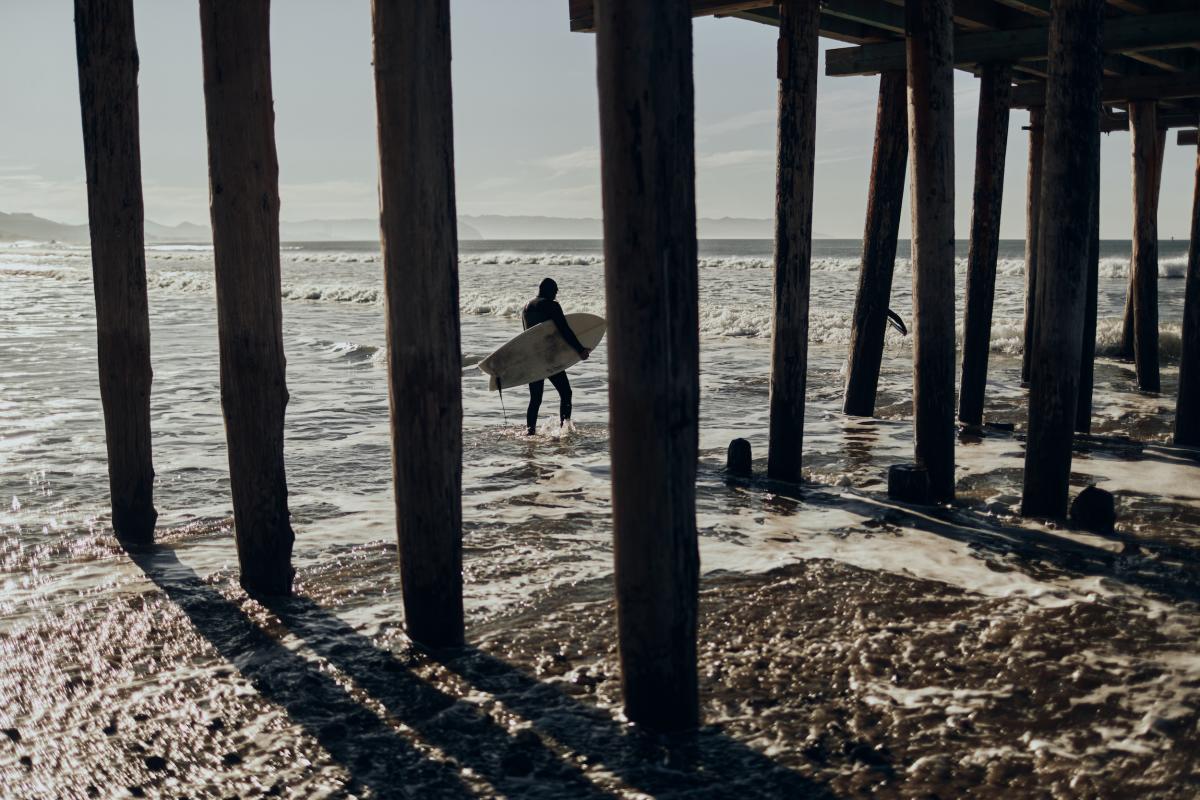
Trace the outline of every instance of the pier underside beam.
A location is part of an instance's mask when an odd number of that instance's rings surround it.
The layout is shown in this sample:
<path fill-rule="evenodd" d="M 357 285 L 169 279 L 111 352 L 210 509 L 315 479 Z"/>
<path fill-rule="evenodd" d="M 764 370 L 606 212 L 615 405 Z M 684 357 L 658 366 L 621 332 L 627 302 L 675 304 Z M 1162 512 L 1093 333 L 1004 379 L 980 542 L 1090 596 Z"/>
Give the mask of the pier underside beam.
<path fill-rule="evenodd" d="M 152 374 L 144 244 L 144 219 L 140 161 L 138 67 L 132 0 L 75 0 L 75 25 L 97 331 L 99 381 L 104 417 L 113 528 L 121 538 L 144 542 L 152 540 L 157 514 L 154 506 L 150 414 Z"/>
<path fill-rule="evenodd" d="M 596 34 L 607 311 L 611 457 L 618 636 L 625 712 L 629 719 L 660 731 L 692 728 L 699 718 L 696 652 L 699 559 L 695 515 L 699 398 L 698 278 L 695 202 L 694 111 L 690 6 L 687 0 L 609 0 L 597 7 Z"/>
<path fill-rule="evenodd" d="M 951 0 L 911 0 L 906 4 L 910 147 L 912 166 L 911 191 L 912 204 L 914 439 L 916 461 L 928 470 L 932 495 L 943 502 L 954 496 L 955 305 L 953 85 L 953 25 Z"/>
<path fill-rule="evenodd" d="M 776 480 L 799 482 L 801 478 L 809 324 L 810 280 L 817 87 L 819 46 L 818 42 L 819 0 L 784 0 L 779 7 L 780 23 L 778 46 L 778 114 L 774 276 L 774 309 L 772 335 L 772 363 L 769 400 L 770 406 L 768 476 Z"/>
<path fill-rule="evenodd" d="M 1058 518 L 1066 515 L 1085 311 L 1088 265 L 1099 141 L 1096 122 L 1102 72 L 1101 34 L 1104 0 L 1059 0 L 1054 4 L 1049 36 L 1049 74 L 1047 83 L 1039 258 L 1036 295 L 1034 349 L 1031 366 L 1029 414 L 1022 505 L 1023 515 Z"/>
<path fill-rule="evenodd" d="M 294 537 L 290 522 L 284 464 L 284 417 L 288 396 L 285 381 L 279 249 L 279 196 L 269 49 L 269 0 L 200 0 L 200 10 L 219 344 L 222 406 L 225 421 L 236 538 L 242 584 L 248 591 L 269 594 L 290 594 L 294 572 L 290 559 Z"/>
<path fill-rule="evenodd" d="M 848 415 L 873 416 L 886 332 L 886 313 L 889 307 L 908 154 L 906 73 L 903 69 L 881 74 L 873 155 L 858 290 L 854 307 L 843 410 Z"/>
<path fill-rule="evenodd" d="M 374 66 L 378 129 L 380 222 L 384 275 L 391 448 L 398 549 L 406 630 L 411 639 L 433 647 L 459 646 L 464 640 L 462 585 L 462 405 L 457 234 L 451 94 L 451 42 L 449 0 L 374 0 L 372 7 Z"/>
<path fill-rule="evenodd" d="M 964 335 L 958 417 L 961 422 L 973 425 L 982 424 L 994 296 L 1009 116 L 1009 100 L 1011 89 L 1011 70 L 1006 64 L 988 64 L 981 73 L 977 134 L 974 192 L 966 290 L 967 298 L 964 323 Z"/>
<path fill-rule="evenodd" d="M 1196 158 L 1195 180 L 1186 279 L 1184 311 L 1181 334 L 1182 344 L 1174 439 L 1176 444 L 1200 447 L 1200 148 Z"/>

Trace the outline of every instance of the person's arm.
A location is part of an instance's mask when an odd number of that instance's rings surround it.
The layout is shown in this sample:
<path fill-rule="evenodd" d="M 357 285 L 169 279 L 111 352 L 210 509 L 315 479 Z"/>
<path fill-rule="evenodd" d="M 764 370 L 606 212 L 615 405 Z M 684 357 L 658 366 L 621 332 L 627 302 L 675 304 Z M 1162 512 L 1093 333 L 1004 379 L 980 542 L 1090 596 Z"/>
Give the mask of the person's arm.
<path fill-rule="evenodd" d="M 556 302 L 551 302 L 551 317 L 560 333 L 570 346 L 579 353 L 581 357 L 586 357 L 589 351 L 582 344 L 578 339 L 568 324 L 561 306 Z"/>

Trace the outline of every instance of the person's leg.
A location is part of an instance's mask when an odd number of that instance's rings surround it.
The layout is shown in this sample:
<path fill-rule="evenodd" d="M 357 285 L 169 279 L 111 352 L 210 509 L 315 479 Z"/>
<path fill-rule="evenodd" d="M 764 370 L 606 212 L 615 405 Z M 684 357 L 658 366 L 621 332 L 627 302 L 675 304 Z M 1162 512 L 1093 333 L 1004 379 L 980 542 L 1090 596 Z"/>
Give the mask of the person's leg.
<path fill-rule="evenodd" d="M 550 381 L 560 396 L 560 425 L 566 420 L 571 419 L 572 409 L 572 391 L 567 374 L 563 371 L 550 377 Z"/>
<path fill-rule="evenodd" d="M 536 425 L 544 388 L 544 380 L 540 380 L 529 384 L 530 399 L 526 414 L 527 424 L 527 430 L 530 435 L 536 432 Z"/>

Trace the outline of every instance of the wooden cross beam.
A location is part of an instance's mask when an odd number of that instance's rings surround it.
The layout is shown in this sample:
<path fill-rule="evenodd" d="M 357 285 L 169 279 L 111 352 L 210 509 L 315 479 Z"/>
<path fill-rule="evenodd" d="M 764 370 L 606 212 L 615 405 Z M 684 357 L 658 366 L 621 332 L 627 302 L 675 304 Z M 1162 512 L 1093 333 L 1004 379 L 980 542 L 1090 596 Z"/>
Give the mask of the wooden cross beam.
<path fill-rule="evenodd" d="M 1200 97 L 1200 72 L 1134 76 L 1106 79 L 1102 85 L 1102 102 L 1121 102 L 1140 99 L 1171 99 Z M 1012 95 L 1012 107 L 1026 108 L 1044 105 L 1045 83 L 1023 84 L 1014 88 Z"/>
<path fill-rule="evenodd" d="M 1177 12 L 1139 16 L 1117 17 L 1106 20 L 1102 45 L 1105 52 L 1128 53 L 1200 45 L 1200 12 Z M 1011 62 L 1046 59 L 1048 26 L 1036 26 L 1027 28 L 958 34 L 954 44 L 956 65 L 961 65 L 999 61 Z M 867 75 L 905 67 L 905 43 L 896 41 L 829 50 L 826 55 L 826 74 L 832 76 Z"/>
<path fill-rule="evenodd" d="M 1177 134 L 1177 144 L 1183 146 L 1197 146 L 1200 138 L 1200 130 L 1193 128 L 1194 129 L 1180 130 Z"/>

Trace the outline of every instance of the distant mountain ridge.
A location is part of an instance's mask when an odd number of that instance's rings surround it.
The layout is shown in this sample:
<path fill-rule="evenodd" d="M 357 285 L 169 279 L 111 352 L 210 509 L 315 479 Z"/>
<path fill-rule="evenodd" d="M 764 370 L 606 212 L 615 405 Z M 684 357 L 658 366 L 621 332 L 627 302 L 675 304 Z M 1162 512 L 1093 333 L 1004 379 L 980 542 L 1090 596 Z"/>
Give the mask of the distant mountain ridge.
<path fill-rule="evenodd" d="M 501 239 L 601 239 L 603 224 L 601 219 L 514 215 L 463 215 L 458 218 L 458 231 L 460 240 Z M 379 223 L 376 218 L 351 218 L 347 219 L 316 219 L 297 221 L 280 221 L 280 232 L 282 241 L 378 241 Z M 88 227 L 57 222 L 27 213 L 0 213 L 0 241 L 32 240 L 88 244 Z M 706 239 L 769 239 L 773 237 L 773 219 L 723 217 L 697 219 L 698 237 Z M 148 243 L 210 242 L 211 236 L 208 225 L 183 222 L 170 227 L 147 219 L 144 226 Z M 816 232 L 814 238 L 829 238 Z"/>

